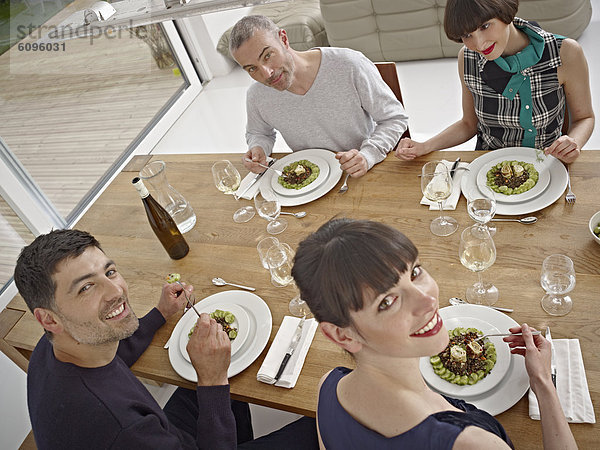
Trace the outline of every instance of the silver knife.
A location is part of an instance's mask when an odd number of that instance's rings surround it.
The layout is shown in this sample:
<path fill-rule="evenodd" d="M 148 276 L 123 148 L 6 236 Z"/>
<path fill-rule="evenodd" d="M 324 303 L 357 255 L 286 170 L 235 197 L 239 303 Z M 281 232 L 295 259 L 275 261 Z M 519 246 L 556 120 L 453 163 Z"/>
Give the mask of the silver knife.
<path fill-rule="evenodd" d="M 450 176 L 452 179 L 460 162 L 460 157 L 458 157 L 453 164 L 450 170 Z"/>
<path fill-rule="evenodd" d="M 255 177 L 250 183 L 244 190 L 241 194 L 234 193 L 234 197 L 237 201 L 238 200 L 243 197 L 254 184 L 265 174 L 267 170 L 265 170 L 265 171 L 261 173 L 256 175 Z M 276 159 L 272 159 L 268 164 L 269 167 L 273 165 L 276 161 Z"/>
<path fill-rule="evenodd" d="M 556 377 L 557 373 L 556 370 L 555 351 L 549 327 L 547 327 L 545 335 L 545 338 L 550 342 L 551 346 L 551 376 L 553 384 L 556 389 Z"/>
<path fill-rule="evenodd" d="M 276 375 L 274 379 L 274 384 L 278 381 L 282 374 L 290 359 L 297 347 L 301 339 L 303 328 L 305 322 L 306 316 L 303 316 L 298 325 L 295 332 L 287 352 L 286 353 Z"/>

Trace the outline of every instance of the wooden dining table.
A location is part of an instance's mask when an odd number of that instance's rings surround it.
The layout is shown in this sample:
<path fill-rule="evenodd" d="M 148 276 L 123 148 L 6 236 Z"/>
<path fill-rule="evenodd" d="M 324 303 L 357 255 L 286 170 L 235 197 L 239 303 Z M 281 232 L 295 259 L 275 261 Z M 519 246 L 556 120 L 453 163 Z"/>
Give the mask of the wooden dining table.
<path fill-rule="evenodd" d="M 295 293 L 294 286 L 279 288 L 271 285 L 269 272 L 262 267 L 256 249 L 257 242 L 267 236 L 266 221 L 257 215 L 247 223 L 233 223 L 232 216 L 235 210 L 253 202 L 222 194 L 214 187 L 210 166 L 217 160 L 228 159 L 245 175 L 240 154 L 160 155 L 134 158 L 98 198 L 75 226 L 91 233 L 99 240 L 105 253 L 114 260 L 129 286 L 129 298 L 135 313 L 143 315 L 156 305 L 167 274 L 178 271 L 185 282 L 193 284 L 198 300 L 229 288 L 213 286 L 211 278 L 218 276 L 228 281 L 256 287 L 256 292 L 269 306 L 273 319 L 271 337 L 262 354 L 245 370 L 230 379 L 232 398 L 310 416 L 315 416 L 318 383 L 323 374 L 335 366 L 354 366 L 351 358 L 317 332 L 310 348 L 296 386 L 292 389 L 278 388 L 256 381 L 257 372 Z M 600 328 L 598 309 L 600 298 L 600 246 L 593 239 L 588 229 L 588 220 L 600 207 L 600 151 L 585 151 L 569 169 L 577 201 L 573 205 L 565 203 L 564 194 L 551 205 L 533 214 L 539 218 L 536 224 L 528 225 L 512 222 L 498 222 L 494 239 L 497 249 L 497 260 L 483 275 L 498 287 L 500 295 L 497 305 L 514 309 L 510 316 L 519 323 L 525 322 L 539 329 L 551 328 L 553 339 L 576 338 L 580 341 L 588 384 L 597 417 L 600 411 Z M 455 211 L 446 211 L 459 222 L 459 231 L 447 237 L 436 237 L 429 231 L 429 222 L 439 214 L 419 204 L 422 196 L 418 174 L 425 161 L 441 158 L 469 162 L 485 152 L 464 151 L 431 154 L 413 161 L 400 161 L 390 154 L 385 161 L 375 166 L 363 177 L 349 180 L 349 189 L 345 195 L 337 194 L 341 181 L 327 194 L 309 203 L 284 209 L 292 212 L 307 211 L 303 219 L 285 216 L 289 227 L 277 238 L 293 247 L 330 218 L 343 217 L 380 221 L 403 231 L 418 247 L 422 264 L 440 285 L 439 307 L 448 307 L 451 296 L 465 298 L 466 288 L 476 281 L 476 275 L 461 265 L 458 256 L 460 231 L 473 223 L 466 212 L 466 200 L 461 196 Z M 150 158 L 166 161 L 169 182 L 189 200 L 197 215 L 196 226 L 184 235 L 191 249 L 187 257 L 176 261 L 170 259 L 150 228 L 140 198 L 130 181 Z M 567 254 L 574 262 L 577 283 L 572 293 L 573 309 L 567 316 L 550 316 L 541 308 L 540 300 L 544 293 L 540 285 L 541 264 L 545 257 L 555 253 Z M 42 334 L 42 329 L 27 309 L 23 300 L 17 296 L 3 312 L 0 327 L 3 349 L 28 357 Z M 156 334 L 150 346 L 132 367 L 133 373 L 144 379 L 192 388 L 194 384 L 180 377 L 172 368 L 164 346 L 180 316 L 169 320 Z M 529 418 L 527 394 L 511 408 L 497 416 L 517 448 L 543 448 L 540 423 Z M 600 439 L 600 427 L 595 424 L 571 424 L 572 429 L 580 448 L 595 448 Z"/>

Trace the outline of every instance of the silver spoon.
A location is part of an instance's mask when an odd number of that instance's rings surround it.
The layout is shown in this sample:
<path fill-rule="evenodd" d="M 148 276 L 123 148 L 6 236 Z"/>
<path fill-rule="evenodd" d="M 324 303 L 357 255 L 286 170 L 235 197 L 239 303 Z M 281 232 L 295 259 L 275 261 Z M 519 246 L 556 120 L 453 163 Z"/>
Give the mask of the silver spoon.
<path fill-rule="evenodd" d="M 212 279 L 212 283 L 217 286 L 221 286 L 228 285 L 232 286 L 251 291 L 255 291 L 255 288 L 236 284 L 227 282 L 221 278 L 217 277 L 216 277 Z"/>
<path fill-rule="evenodd" d="M 303 211 L 294 213 L 281 211 L 280 214 L 288 215 L 292 215 L 297 218 L 302 218 L 306 216 L 307 214 L 307 213 Z"/>
<path fill-rule="evenodd" d="M 538 218 L 534 216 L 531 216 L 527 217 L 518 219 L 500 218 L 494 218 L 490 220 L 493 221 L 501 221 L 508 222 L 513 221 L 518 222 L 524 224 L 532 224 L 537 222 Z"/>
<path fill-rule="evenodd" d="M 462 299 L 454 297 L 449 299 L 449 301 L 452 305 L 456 306 L 457 305 L 468 304 L 467 302 Z M 490 308 L 495 309 L 499 311 L 506 312 L 513 312 L 514 310 L 509 308 L 505 308 L 492 306 L 489 306 Z"/>

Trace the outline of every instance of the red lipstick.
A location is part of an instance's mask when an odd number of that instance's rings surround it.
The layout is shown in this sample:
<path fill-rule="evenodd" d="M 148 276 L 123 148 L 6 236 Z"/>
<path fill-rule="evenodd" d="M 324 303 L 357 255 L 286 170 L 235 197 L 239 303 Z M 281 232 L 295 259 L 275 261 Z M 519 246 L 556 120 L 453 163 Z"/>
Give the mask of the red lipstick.
<path fill-rule="evenodd" d="M 486 49 L 482 51 L 483 54 L 487 56 L 488 55 L 494 50 L 495 46 L 495 44 L 492 44 L 491 46 Z"/>

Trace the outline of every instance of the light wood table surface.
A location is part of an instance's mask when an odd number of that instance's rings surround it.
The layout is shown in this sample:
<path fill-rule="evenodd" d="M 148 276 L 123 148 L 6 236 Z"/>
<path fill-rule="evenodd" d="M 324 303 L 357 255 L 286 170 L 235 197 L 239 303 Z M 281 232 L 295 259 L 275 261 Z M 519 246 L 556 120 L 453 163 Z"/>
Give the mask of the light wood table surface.
<path fill-rule="evenodd" d="M 231 216 L 236 209 L 252 202 L 223 195 L 214 187 L 210 169 L 216 159 L 229 159 L 245 175 L 239 154 L 225 155 L 164 155 L 153 158 L 166 160 L 168 180 L 193 204 L 198 219 L 196 226 L 185 235 L 191 249 L 189 255 L 177 262 L 169 259 L 147 222 L 141 201 L 130 181 L 145 161 L 134 162 L 116 178 L 76 226 L 95 235 L 129 284 L 130 300 L 137 315 L 143 315 L 157 303 L 165 275 L 171 272 L 181 272 L 183 280 L 194 285 L 197 299 L 228 289 L 211 285 L 211 278 L 219 276 L 228 281 L 257 287 L 256 293 L 266 301 L 273 315 L 273 330 L 267 348 L 250 367 L 230 380 L 232 396 L 237 399 L 302 414 L 314 416 L 318 381 L 325 372 L 338 365 L 352 366 L 352 360 L 317 332 L 296 387 L 291 390 L 273 387 L 256 381 L 256 374 L 285 314 L 294 289 L 272 287 L 268 272 L 261 267 L 256 250 L 257 241 L 266 236 L 266 221 L 257 216 L 245 224 L 234 224 Z M 485 272 L 485 279 L 493 281 L 501 292 L 497 305 L 514 308 L 513 319 L 540 328 L 551 327 L 553 338 L 579 338 L 581 345 L 588 382 L 597 418 L 600 412 L 600 331 L 598 309 L 600 286 L 600 245 L 594 242 L 588 231 L 588 220 L 600 207 L 600 151 L 586 151 L 570 168 L 573 189 L 577 195 L 576 205 L 566 205 L 563 196 L 552 205 L 534 214 L 540 219 L 536 224 L 497 223 L 498 231 L 494 237 L 498 255 L 495 264 Z M 476 280 L 476 275 L 463 267 L 458 258 L 460 231 L 472 223 L 466 212 L 466 201 L 462 196 L 456 210 L 448 212 L 459 221 L 460 230 L 449 237 L 436 237 L 429 232 L 429 223 L 438 213 L 420 205 L 421 194 L 418 174 L 424 161 L 441 157 L 452 160 L 459 156 L 467 163 L 483 153 L 467 151 L 429 155 L 416 161 L 402 162 L 390 155 L 361 179 L 349 179 L 349 191 L 344 196 L 336 194 L 342 181 L 327 195 L 309 204 L 285 209 L 289 211 L 307 211 L 307 216 L 302 219 L 286 216 L 289 226 L 278 238 L 294 247 L 306 236 L 332 217 L 346 217 L 377 220 L 396 227 L 409 236 L 418 247 L 421 261 L 440 285 L 440 307 L 448 306 L 448 297 L 465 297 L 465 289 Z M 550 317 L 541 308 L 540 270 L 543 259 L 553 253 L 568 254 L 575 263 L 577 283 L 572 295 L 574 306 L 571 313 L 563 317 Z M 193 384 L 179 377 L 171 367 L 164 345 L 179 317 L 174 317 L 158 331 L 149 348 L 131 369 L 140 377 L 192 388 Z M 528 419 L 528 401 L 523 397 L 514 407 L 498 416 L 517 448 L 542 448 L 540 422 Z M 3 313 L 16 323 L 5 336 L 5 341 L 27 356 L 43 332 L 18 296 Z M 600 440 L 600 427 L 590 424 L 571 424 L 580 448 L 595 448 Z"/>

